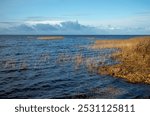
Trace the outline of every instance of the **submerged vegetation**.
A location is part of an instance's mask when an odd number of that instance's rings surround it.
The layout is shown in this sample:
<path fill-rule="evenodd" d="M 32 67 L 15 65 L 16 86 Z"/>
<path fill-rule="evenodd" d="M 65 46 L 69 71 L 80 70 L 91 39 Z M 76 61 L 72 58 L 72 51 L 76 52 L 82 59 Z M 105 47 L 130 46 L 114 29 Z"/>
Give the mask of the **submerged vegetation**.
<path fill-rule="evenodd" d="M 112 53 L 112 58 L 116 59 L 121 63 L 113 65 L 101 66 L 98 68 L 98 72 L 101 74 L 111 75 L 115 77 L 120 77 L 125 79 L 133 83 L 143 83 L 150 84 L 150 36 L 145 36 L 147 37 L 138 37 L 129 39 L 121 40 L 97 40 L 93 46 L 91 47 L 94 48 L 98 49 L 107 48 L 115 48 L 119 51 L 113 54 Z"/>

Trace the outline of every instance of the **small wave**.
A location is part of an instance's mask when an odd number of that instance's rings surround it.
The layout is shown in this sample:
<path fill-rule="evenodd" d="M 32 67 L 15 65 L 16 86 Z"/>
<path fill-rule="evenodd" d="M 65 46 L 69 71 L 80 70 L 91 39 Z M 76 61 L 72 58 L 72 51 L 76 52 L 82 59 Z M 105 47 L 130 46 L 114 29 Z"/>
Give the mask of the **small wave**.
<path fill-rule="evenodd" d="M 55 97 L 51 99 L 88 99 L 90 97 L 88 95 L 84 93 L 79 93 L 81 94 L 67 96 L 61 97 Z"/>

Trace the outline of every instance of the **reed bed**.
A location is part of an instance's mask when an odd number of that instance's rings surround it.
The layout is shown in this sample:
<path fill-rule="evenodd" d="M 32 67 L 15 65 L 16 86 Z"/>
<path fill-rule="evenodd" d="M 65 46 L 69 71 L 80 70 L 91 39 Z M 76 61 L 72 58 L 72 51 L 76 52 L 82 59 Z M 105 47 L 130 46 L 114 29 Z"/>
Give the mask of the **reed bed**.
<path fill-rule="evenodd" d="M 150 36 L 145 36 L 147 37 L 138 37 L 129 39 L 121 40 L 98 40 L 94 43 L 96 44 L 92 46 L 92 48 L 99 49 L 112 48 L 116 48 L 120 50 L 112 55 L 112 59 L 113 58 L 121 62 L 121 63 L 113 65 L 107 66 L 102 66 L 98 69 L 100 74 L 113 75 L 111 76 L 123 78 L 130 82 L 135 83 L 143 83 L 150 84 Z"/>
<path fill-rule="evenodd" d="M 36 39 L 45 40 L 61 40 L 65 38 L 62 36 L 41 36 L 43 37 L 39 37 Z"/>

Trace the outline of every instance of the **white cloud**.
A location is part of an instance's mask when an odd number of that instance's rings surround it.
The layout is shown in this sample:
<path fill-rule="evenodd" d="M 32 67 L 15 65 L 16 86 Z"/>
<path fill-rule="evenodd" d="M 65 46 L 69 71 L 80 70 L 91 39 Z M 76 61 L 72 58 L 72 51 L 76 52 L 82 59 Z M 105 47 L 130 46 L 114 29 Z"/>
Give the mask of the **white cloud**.
<path fill-rule="evenodd" d="M 26 21 L 25 23 L 29 25 L 43 24 L 57 25 L 62 25 L 60 24 L 64 21 L 54 20 L 45 20 L 41 21 Z"/>

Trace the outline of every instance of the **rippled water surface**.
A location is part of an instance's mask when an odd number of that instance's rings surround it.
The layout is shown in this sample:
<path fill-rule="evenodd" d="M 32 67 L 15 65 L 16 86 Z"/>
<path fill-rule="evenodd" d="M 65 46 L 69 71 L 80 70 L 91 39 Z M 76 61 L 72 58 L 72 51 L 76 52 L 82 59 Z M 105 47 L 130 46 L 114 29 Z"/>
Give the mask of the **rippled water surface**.
<path fill-rule="evenodd" d="M 124 80 L 112 77 L 111 76 L 99 75 L 97 73 L 96 67 L 100 65 L 108 65 L 113 64 L 118 62 L 111 59 L 111 53 L 115 52 L 115 49 L 108 49 L 94 50 L 90 49 L 90 45 L 92 45 L 96 39 L 117 39 L 128 38 L 132 36 L 64 36 L 64 40 L 41 40 L 37 39 L 37 36 L 0 36 L 0 98 L 150 98 L 150 85 L 140 84 L 133 84 L 129 83 Z"/>

